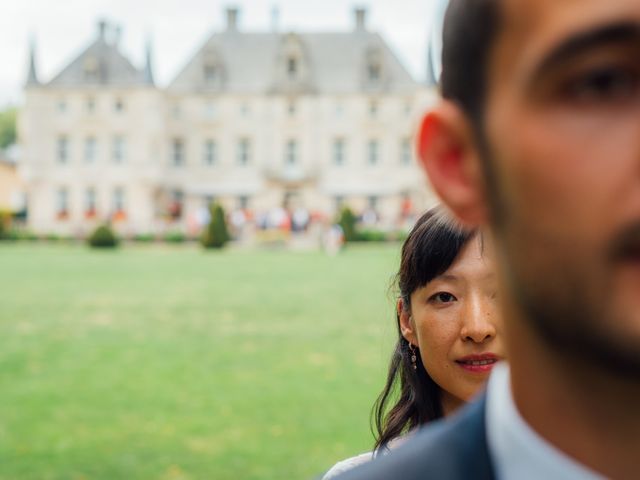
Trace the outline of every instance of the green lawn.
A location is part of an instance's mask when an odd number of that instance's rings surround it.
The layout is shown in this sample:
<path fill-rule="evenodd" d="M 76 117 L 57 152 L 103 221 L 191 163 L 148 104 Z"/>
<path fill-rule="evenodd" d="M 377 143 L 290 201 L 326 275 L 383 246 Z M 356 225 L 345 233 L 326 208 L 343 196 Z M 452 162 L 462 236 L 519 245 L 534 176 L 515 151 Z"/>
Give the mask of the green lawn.
<path fill-rule="evenodd" d="M 254 252 L 205 252 L 196 247 L 126 247 L 115 252 L 94 252 L 82 246 L 54 245 L 0 244 L 0 479 L 312 479 L 339 459 L 369 449 L 372 439 L 369 427 L 369 409 L 383 381 L 395 329 L 387 287 L 398 261 L 399 246 L 357 246 L 334 258 L 318 253 Z"/>

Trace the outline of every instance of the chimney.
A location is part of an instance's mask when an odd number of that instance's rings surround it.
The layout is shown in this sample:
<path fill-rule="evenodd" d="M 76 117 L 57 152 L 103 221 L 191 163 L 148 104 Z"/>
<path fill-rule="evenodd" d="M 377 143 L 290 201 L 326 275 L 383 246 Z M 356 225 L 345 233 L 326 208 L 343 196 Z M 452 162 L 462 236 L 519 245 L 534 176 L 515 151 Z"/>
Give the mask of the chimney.
<path fill-rule="evenodd" d="M 97 24 L 98 28 L 98 33 L 99 37 L 101 40 L 105 40 L 107 25 L 107 23 L 105 19 L 100 19 Z"/>
<path fill-rule="evenodd" d="M 366 8 L 360 7 L 359 7 L 354 10 L 355 15 L 356 27 L 356 31 L 365 31 L 366 29 L 366 18 L 367 12 Z"/>
<path fill-rule="evenodd" d="M 117 25 L 114 29 L 113 34 L 113 42 L 114 46 L 119 47 L 120 42 L 122 37 L 122 27 L 121 25 Z"/>
<path fill-rule="evenodd" d="M 235 7 L 231 7 L 226 9 L 227 23 L 227 31 L 237 31 L 237 26 L 239 10 Z"/>

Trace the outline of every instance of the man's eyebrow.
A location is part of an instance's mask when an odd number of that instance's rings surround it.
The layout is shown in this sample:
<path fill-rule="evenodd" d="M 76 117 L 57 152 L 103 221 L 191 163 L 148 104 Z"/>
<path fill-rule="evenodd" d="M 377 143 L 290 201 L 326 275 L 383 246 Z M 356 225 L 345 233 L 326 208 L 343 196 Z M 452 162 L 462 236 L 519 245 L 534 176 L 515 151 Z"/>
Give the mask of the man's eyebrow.
<path fill-rule="evenodd" d="M 640 24 L 628 22 L 623 22 L 579 33 L 569 38 L 562 43 L 548 54 L 539 64 L 532 78 L 536 78 L 553 69 L 561 65 L 570 59 L 586 52 L 593 48 L 613 43 L 622 43 L 633 41 L 640 43 Z"/>

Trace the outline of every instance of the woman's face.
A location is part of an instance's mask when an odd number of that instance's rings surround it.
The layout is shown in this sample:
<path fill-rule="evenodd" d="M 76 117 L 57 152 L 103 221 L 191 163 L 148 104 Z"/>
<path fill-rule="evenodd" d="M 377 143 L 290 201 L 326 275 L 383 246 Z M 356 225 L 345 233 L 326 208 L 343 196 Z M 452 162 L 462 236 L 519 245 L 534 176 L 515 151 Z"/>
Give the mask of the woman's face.
<path fill-rule="evenodd" d="M 441 388 L 444 412 L 448 413 L 470 399 L 482 387 L 495 363 L 505 355 L 501 337 L 501 320 L 497 309 L 496 292 L 497 288 L 493 258 L 488 251 L 487 245 L 481 246 L 480 238 L 476 236 L 467 243 L 448 270 L 411 294 L 410 313 L 404 308 L 401 301 L 398 305 L 403 336 L 415 346 L 419 347 L 421 359 L 428 373 Z"/>

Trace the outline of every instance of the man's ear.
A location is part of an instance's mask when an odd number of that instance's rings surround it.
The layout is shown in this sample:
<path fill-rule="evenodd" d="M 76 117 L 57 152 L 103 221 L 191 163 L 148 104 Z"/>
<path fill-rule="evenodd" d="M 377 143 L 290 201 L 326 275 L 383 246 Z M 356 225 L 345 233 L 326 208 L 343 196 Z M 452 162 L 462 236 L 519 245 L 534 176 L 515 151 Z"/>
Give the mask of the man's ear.
<path fill-rule="evenodd" d="M 475 141 L 471 124 L 462 110 L 452 102 L 444 100 L 433 109 L 426 114 L 422 121 L 418 139 L 418 158 L 426 172 L 434 189 L 443 202 L 462 223 L 470 227 L 477 227 L 487 221 L 487 210 L 484 179 L 480 153 Z"/>
<path fill-rule="evenodd" d="M 404 308 L 403 300 L 399 299 L 397 303 L 397 312 L 399 320 L 401 333 L 404 338 L 415 346 L 418 346 L 418 341 L 417 336 L 415 330 L 415 325 L 408 310 Z"/>

